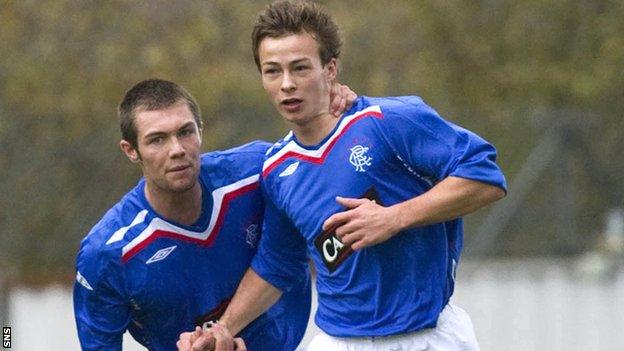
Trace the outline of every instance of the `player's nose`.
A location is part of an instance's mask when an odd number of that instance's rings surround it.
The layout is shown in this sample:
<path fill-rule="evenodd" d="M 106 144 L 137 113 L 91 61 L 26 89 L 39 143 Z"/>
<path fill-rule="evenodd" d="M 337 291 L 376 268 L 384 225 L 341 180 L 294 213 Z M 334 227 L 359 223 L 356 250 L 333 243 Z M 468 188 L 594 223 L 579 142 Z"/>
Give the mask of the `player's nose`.
<path fill-rule="evenodd" d="M 177 137 L 173 137 L 175 138 L 172 138 L 171 146 L 169 152 L 170 156 L 173 157 L 177 157 L 184 156 L 186 152 L 184 146 Z"/>
<path fill-rule="evenodd" d="M 280 89 L 285 92 L 291 92 L 295 90 L 296 88 L 296 84 L 294 78 L 290 73 L 286 72 L 283 75 L 283 76 L 281 84 Z"/>

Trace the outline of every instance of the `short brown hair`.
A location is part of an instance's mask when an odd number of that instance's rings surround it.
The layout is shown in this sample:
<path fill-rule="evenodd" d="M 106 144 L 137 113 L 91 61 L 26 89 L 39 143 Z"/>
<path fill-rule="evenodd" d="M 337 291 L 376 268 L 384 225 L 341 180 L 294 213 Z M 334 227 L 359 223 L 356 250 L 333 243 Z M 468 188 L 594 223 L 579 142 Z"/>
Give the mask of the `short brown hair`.
<path fill-rule="evenodd" d="M 134 122 L 137 111 L 153 111 L 167 108 L 184 101 L 188 106 L 193 115 L 199 129 L 201 130 L 202 126 L 202 122 L 200 109 L 197 103 L 190 93 L 180 86 L 172 82 L 160 79 L 150 79 L 139 82 L 127 91 L 118 108 L 118 113 L 122 135 L 123 139 L 129 142 L 132 147 L 138 149 L 136 124 Z"/>
<path fill-rule="evenodd" d="M 252 33 L 252 48 L 256 65 L 260 70 L 259 49 L 261 41 L 267 37 L 275 38 L 290 34 L 296 34 L 304 31 L 312 35 L 319 44 L 320 50 L 319 55 L 323 65 L 327 64 L 333 58 L 339 58 L 342 43 L 339 34 L 338 28 L 334 21 L 324 8 L 317 4 L 309 1 L 302 0 L 292 1 L 287 0 L 273 2 L 259 15 Z"/>

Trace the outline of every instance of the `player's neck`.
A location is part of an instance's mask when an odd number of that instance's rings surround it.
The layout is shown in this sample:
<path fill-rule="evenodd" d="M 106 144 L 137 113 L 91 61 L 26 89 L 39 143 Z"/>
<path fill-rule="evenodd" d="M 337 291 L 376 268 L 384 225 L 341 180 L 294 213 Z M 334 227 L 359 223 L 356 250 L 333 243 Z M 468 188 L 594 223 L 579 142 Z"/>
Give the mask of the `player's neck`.
<path fill-rule="evenodd" d="M 330 114 L 324 114 L 313 118 L 301 124 L 293 124 L 292 129 L 298 140 L 302 145 L 309 146 L 316 145 L 329 135 L 339 121 L 339 119 Z"/>
<path fill-rule="evenodd" d="M 176 192 L 168 191 L 146 181 L 145 190 L 145 196 L 151 207 L 163 218 L 185 225 L 191 225 L 195 223 L 201 215 L 202 205 L 202 189 L 198 180 L 191 189 L 181 192 Z"/>

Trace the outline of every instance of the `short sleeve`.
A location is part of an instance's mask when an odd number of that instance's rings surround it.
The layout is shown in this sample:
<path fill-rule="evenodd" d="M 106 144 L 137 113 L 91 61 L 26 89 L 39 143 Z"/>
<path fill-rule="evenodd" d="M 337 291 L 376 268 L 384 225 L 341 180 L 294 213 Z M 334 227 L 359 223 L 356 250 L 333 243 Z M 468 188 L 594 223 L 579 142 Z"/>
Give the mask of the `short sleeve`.
<path fill-rule="evenodd" d="M 478 181 L 499 187 L 506 191 L 506 182 L 502 172 L 496 163 L 496 150 L 492 145 L 476 134 L 441 118 L 436 111 L 415 97 L 403 97 L 387 108 L 381 107 L 385 117 L 379 121 L 381 133 L 389 145 L 406 165 L 428 178 L 438 181 L 450 176 L 459 177 Z"/>
<path fill-rule="evenodd" d="M 262 188 L 266 206 L 262 234 L 258 250 L 252 262 L 251 267 L 258 275 L 275 287 L 286 292 L 307 278 L 307 266 L 308 262 L 307 249 L 304 237 L 295 229 L 292 223 L 283 212 L 276 208 L 271 199 L 267 197 L 263 185 Z"/>
<path fill-rule="evenodd" d="M 80 344 L 83 350 L 121 350 L 123 334 L 126 330 L 130 319 L 130 312 L 122 286 L 122 275 L 120 262 L 115 262 L 113 257 L 106 258 L 103 253 L 98 253 L 84 246 L 78 254 L 77 263 L 77 275 L 74 287 L 74 310 Z"/>

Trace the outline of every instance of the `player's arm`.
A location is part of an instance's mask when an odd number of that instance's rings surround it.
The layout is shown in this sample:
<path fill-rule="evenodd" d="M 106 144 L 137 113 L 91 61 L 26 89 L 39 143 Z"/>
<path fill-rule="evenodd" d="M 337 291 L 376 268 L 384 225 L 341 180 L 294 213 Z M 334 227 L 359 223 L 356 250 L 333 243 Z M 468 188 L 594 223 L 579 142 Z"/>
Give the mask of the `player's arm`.
<path fill-rule="evenodd" d="M 337 227 L 336 234 L 343 243 L 351 246 L 354 250 L 384 242 L 401 231 L 407 229 L 451 220 L 473 212 L 482 207 L 503 197 L 505 193 L 501 188 L 477 181 L 452 176 L 443 180 L 427 192 L 402 203 L 387 207 L 381 206 L 367 199 L 336 198 L 338 202 L 349 210 L 331 216 L 324 224 L 324 229 L 333 227 Z"/>
<path fill-rule="evenodd" d="M 126 330 L 130 317 L 130 313 L 120 288 L 110 282 L 116 280 L 114 263 L 104 261 L 95 254 L 82 251 L 78 254 L 77 271 L 77 277 L 74 287 L 73 301 L 74 305 L 74 311 L 78 335 L 82 350 L 121 350 L 123 334 Z"/>
<path fill-rule="evenodd" d="M 283 293 L 257 274 L 251 267 L 244 276 L 235 294 L 221 318 L 207 330 L 196 329 L 195 331 L 182 333 L 176 345 L 179 351 L 203 350 L 226 351 L 239 351 L 245 349 L 244 341 L 234 337 L 249 324 L 276 303 Z"/>
<path fill-rule="evenodd" d="M 307 279 L 307 249 L 304 238 L 297 232 L 292 223 L 282 211 L 278 209 L 270 199 L 263 184 L 263 192 L 265 196 L 265 210 L 262 235 L 260 241 L 258 250 L 236 293 L 220 321 L 234 336 L 275 303 L 280 297 L 283 291 L 289 291 L 299 285 L 301 281 Z"/>
<path fill-rule="evenodd" d="M 244 276 L 236 292 L 227 309 L 218 322 L 225 327 L 234 335 L 238 334 L 241 330 L 267 310 L 281 297 L 282 291 L 272 285 L 257 274 L 251 267 Z"/>
<path fill-rule="evenodd" d="M 336 228 L 336 235 L 346 244 L 351 245 L 353 249 L 359 249 L 385 241 L 404 229 L 451 220 L 470 213 L 504 196 L 506 189 L 505 179 L 500 169 L 495 163 L 496 151 L 493 146 L 475 134 L 440 118 L 436 112 L 418 100 L 412 103 L 403 104 L 404 108 L 387 113 L 379 123 L 379 132 L 392 150 L 409 170 L 422 179 L 433 179 L 436 183 L 427 192 L 394 206 L 384 207 L 365 199 L 337 199 L 347 210 L 332 216 L 325 221 L 323 229 Z M 390 174 L 388 181 L 392 181 Z"/>
<path fill-rule="evenodd" d="M 469 214 L 505 196 L 505 191 L 497 186 L 464 178 L 449 176 L 440 182 L 427 192 L 410 200 L 395 205 L 393 209 L 395 211 L 399 229 L 405 229 L 447 221 Z"/>
<path fill-rule="evenodd" d="M 304 238 L 298 233 L 288 218 L 281 211 L 277 209 L 267 195 L 263 185 L 263 192 L 265 196 L 265 209 L 262 234 L 260 239 L 258 251 L 253 259 L 236 292 L 218 323 L 218 329 L 212 328 L 200 335 L 196 333 L 182 333 L 178 344 L 179 350 L 201 349 L 208 344 L 211 338 L 216 339 L 216 351 L 230 351 L 233 344 L 232 338 L 236 335 L 250 323 L 273 305 L 280 297 L 282 293 L 298 286 L 303 280 L 308 279 L 307 268 L 307 249 Z M 193 348 L 188 348 L 189 342 Z"/>

